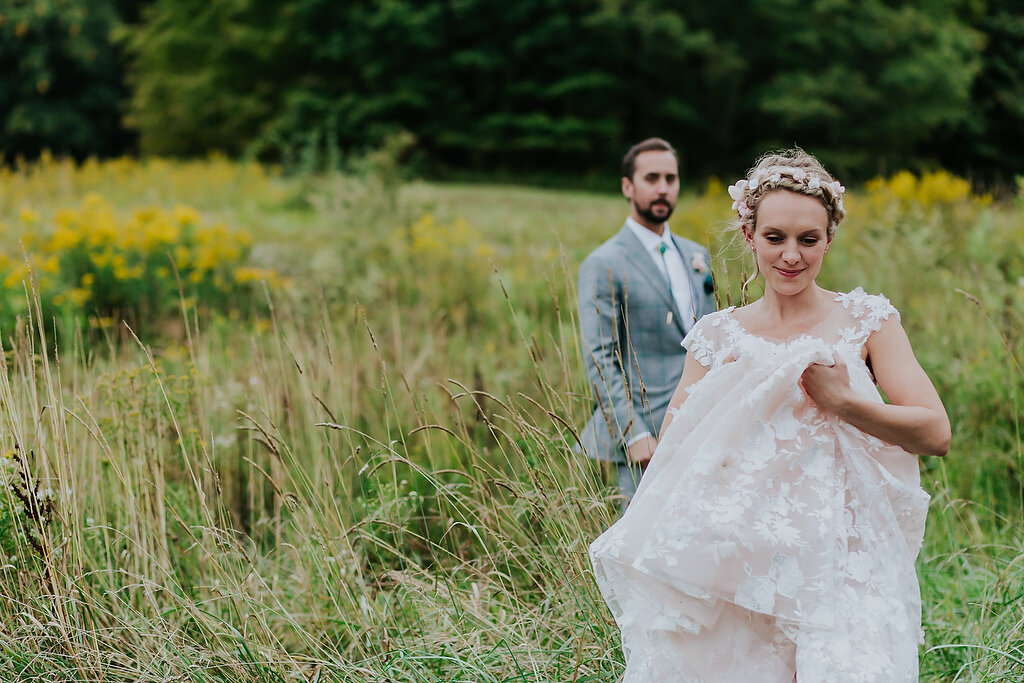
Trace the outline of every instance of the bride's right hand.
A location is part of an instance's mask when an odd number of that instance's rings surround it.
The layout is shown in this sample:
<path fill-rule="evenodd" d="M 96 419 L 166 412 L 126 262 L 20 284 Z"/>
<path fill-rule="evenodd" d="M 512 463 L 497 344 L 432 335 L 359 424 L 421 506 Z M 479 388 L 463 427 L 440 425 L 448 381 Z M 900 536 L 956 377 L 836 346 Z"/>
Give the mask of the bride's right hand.
<path fill-rule="evenodd" d="M 844 361 L 838 355 L 834 355 L 832 365 L 827 365 L 820 363 L 813 363 L 804 370 L 799 381 L 799 385 L 806 395 L 819 407 L 836 415 L 843 416 L 844 408 L 852 398 L 848 368 Z"/>

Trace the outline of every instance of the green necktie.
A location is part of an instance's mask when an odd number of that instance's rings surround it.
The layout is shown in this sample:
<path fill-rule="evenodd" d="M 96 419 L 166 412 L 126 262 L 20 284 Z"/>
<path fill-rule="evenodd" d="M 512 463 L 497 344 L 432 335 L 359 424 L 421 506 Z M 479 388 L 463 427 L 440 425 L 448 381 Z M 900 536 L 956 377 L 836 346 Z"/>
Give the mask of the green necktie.
<path fill-rule="evenodd" d="M 662 241 L 659 245 L 659 251 L 662 261 L 666 278 L 669 284 L 670 295 L 672 295 L 674 302 L 674 294 L 673 294 L 671 278 L 665 255 L 668 246 Z"/>

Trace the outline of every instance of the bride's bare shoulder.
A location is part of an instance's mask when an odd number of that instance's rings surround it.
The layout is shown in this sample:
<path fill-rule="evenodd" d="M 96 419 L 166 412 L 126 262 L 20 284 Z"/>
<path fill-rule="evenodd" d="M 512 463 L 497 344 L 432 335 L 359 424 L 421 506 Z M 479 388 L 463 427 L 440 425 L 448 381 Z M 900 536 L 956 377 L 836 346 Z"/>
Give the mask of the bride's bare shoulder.
<path fill-rule="evenodd" d="M 730 308 L 728 313 L 733 319 L 742 324 L 756 322 L 763 313 L 763 300 L 759 299 L 744 305 Z"/>

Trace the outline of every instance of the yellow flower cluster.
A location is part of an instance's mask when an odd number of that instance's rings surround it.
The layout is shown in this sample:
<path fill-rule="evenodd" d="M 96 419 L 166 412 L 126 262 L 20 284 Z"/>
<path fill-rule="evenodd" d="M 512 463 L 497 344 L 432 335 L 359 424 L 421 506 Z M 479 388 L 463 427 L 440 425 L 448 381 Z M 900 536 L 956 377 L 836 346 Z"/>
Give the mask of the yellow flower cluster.
<path fill-rule="evenodd" d="M 858 220 L 865 214 L 891 216 L 893 211 L 926 211 L 934 208 L 949 207 L 972 210 L 991 205 L 991 194 L 978 195 L 973 193 L 969 181 L 942 170 L 917 176 L 908 171 L 901 171 L 888 178 L 876 178 L 866 183 L 861 191 L 848 192 L 844 199 L 848 215 Z M 716 178 L 711 178 L 704 192 L 691 201 L 679 203 L 673 225 L 689 226 L 693 229 L 683 233 L 700 235 L 703 230 L 710 241 L 716 228 L 734 217 L 732 212 L 722 210 L 728 203 L 722 183 Z"/>
<path fill-rule="evenodd" d="M 462 325 L 468 318 L 480 316 L 480 293 L 488 284 L 492 271 L 491 262 L 496 255 L 494 248 L 482 240 L 479 233 L 471 228 L 464 219 L 456 219 L 449 223 L 437 221 L 429 211 L 407 227 L 403 239 L 393 249 L 393 258 L 408 261 L 410 269 L 417 273 L 416 280 L 401 284 L 410 288 L 402 296 L 420 306 L 446 311 L 451 321 Z"/>
<path fill-rule="evenodd" d="M 850 238 L 856 238 L 861 230 L 884 231 L 902 226 L 929 226 L 940 234 L 950 236 L 957 235 L 963 225 L 973 224 L 994 200 L 990 194 L 974 194 L 969 182 L 943 170 L 917 176 L 907 171 L 901 171 L 887 178 L 877 178 L 867 182 L 861 191 L 848 194 L 845 200 L 847 218 L 840 230 Z"/>
<path fill-rule="evenodd" d="M 843 198 L 849 222 L 844 224 L 843 230 L 847 231 L 851 223 L 864 223 L 876 220 L 891 221 L 901 215 L 918 215 L 935 210 L 945 210 L 954 214 L 959 218 L 969 218 L 979 210 L 992 204 L 993 199 L 990 194 L 974 194 L 969 182 L 944 170 L 917 175 L 905 170 L 887 178 L 879 177 L 867 182 L 862 188 L 850 191 Z M 720 207 L 728 207 L 728 199 L 722 184 L 717 178 L 711 178 L 704 192 L 690 201 L 681 200 L 673 220 L 673 225 L 681 225 L 683 234 L 700 237 L 703 233 L 705 243 L 713 243 L 721 232 L 719 228 L 732 220 L 735 214 Z"/>
<path fill-rule="evenodd" d="M 924 174 L 918 177 L 906 170 L 899 172 L 887 179 L 879 177 L 866 183 L 865 188 L 866 200 L 870 203 L 889 203 L 893 201 L 899 201 L 905 204 L 915 204 L 925 210 L 937 206 L 947 206 L 965 203 L 983 207 L 992 203 L 992 195 L 973 195 L 969 182 L 944 170 Z"/>
<path fill-rule="evenodd" d="M 456 220 L 450 225 L 445 225 L 437 222 L 431 213 L 425 213 L 409 227 L 409 237 L 411 250 L 414 255 L 425 256 L 433 254 L 444 254 L 470 246 L 475 241 L 467 223 L 461 219 Z"/>
<path fill-rule="evenodd" d="M 102 192 L 116 204 L 123 205 L 137 201 L 137 197 L 146 197 L 148 201 L 170 204 L 183 198 L 187 201 L 205 206 L 216 206 L 228 201 L 257 198 L 262 201 L 282 199 L 285 191 L 279 182 L 279 170 L 256 163 L 240 164 L 217 154 L 203 160 L 173 161 L 157 158 L 139 159 L 126 157 L 100 161 L 92 158 L 80 163 L 68 158 L 57 159 L 45 151 L 39 159 L 31 163 L 18 161 L 10 166 L 0 166 L 0 216 L 17 216 L 20 210 L 23 224 L 29 218 L 40 224 L 42 218 L 36 211 L 19 207 L 46 207 L 75 201 L 89 192 Z"/>
<path fill-rule="evenodd" d="M 265 281 L 273 288 L 284 283 L 275 271 L 245 265 L 253 241 L 247 232 L 229 229 L 222 223 L 206 224 L 197 210 L 180 204 L 169 211 L 158 207 L 136 208 L 123 218 L 105 197 L 89 192 L 78 208 L 61 208 L 54 213 L 52 230 L 47 232 L 40 227 L 38 214 L 28 208 L 21 212 L 22 233 L 20 238 L 21 256 L 0 253 L 0 268 L 4 273 L 1 312 L 10 313 L 20 310 L 30 270 L 36 275 L 41 302 L 59 308 L 70 307 L 103 318 L 111 314 L 137 318 L 144 315 L 158 315 L 172 309 L 181 293 L 190 295 L 206 306 L 229 310 L 244 302 L 241 289 L 251 289 L 251 283 Z"/>
<path fill-rule="evenodd" d="M 446 261 L 457 255 L 462 259 L 469 257 L 486 263 L 496 255 L 494 248 L 480 240 L 478 234 L 472 231 L 464 219 L 456 219 L 450 224 L 439 223 L 430 212 L 424 214 L 408 227 L 408 243 L 411 254 L 418 259 L 437 258 Z"/>

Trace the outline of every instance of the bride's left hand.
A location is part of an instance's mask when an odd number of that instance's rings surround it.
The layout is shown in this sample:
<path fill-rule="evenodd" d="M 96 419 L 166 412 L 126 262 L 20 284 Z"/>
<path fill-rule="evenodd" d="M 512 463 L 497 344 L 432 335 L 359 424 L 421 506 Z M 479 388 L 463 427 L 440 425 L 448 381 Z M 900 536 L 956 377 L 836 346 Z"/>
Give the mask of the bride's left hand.
<path fill-rule="evenodd" d="M 852 398 L 848 368 L 846 364 L 840 356 L 835 355 L 833 365 L 827 365 L 815 363 L 807 367 L 802 374 L 799 383 L 800 387 L 811 400 L 821 408 L 840 416 L 843 414 L 843 407 Z"/>

